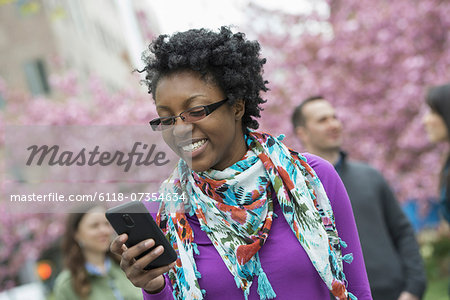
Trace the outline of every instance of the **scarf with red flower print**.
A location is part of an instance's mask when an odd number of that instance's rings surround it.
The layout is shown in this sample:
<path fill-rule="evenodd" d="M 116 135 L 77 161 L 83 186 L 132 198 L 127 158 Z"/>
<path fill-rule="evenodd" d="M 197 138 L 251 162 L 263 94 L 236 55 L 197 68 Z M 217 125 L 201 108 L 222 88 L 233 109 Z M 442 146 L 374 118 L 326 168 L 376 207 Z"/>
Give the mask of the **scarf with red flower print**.
<path fill-rule="evenodd" d="M 189 169 L 186 163 L 181 159 L 171 176 L 161 185 L 160 194 L 179 194 L 180 198 L 162 203 L 156 218 L 178 255 L 176 265 L 168 274 L 173 286 L 174 299 L 202 299 L 205 292 L 199 285 L 197 280 L 201 276 L 196 267 L 194 253 L 199 254 L 194 239 L 193 232 L 184 213 L 196 214 L 202 229 L 210 239 L 247 300 L 255 275 L 258 279 L 258 293 L 261 299 L 274 299 L 276 295 L 260 263 L 258 251 L 263 246 L 269 235 L 273 216 L 273 197 L 277 198 L 287 222 L 321 277 L 336 299 L 357 299 L 345 288 L 345 277 L 342 266 L 341 243 L 335 227 L 334 217 L 329 200 L 319 179 L 304 157 L 286 147 L 281 141 L 282 137 L 277 139 L 267 134 L 249 131 L 245 137 L 249 149 L 244 158 L 223 171 L 211 170 L 197 173 Z"/>

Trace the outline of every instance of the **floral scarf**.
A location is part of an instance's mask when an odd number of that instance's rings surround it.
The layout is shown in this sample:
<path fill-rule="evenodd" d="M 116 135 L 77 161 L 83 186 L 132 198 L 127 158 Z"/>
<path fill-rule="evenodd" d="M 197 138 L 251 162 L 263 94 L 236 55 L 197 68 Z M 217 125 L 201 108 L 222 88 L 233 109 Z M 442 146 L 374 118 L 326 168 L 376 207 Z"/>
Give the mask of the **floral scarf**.
<path fill-rule="evenodd" d="M 331 206 L 322 184 L 312 168 L 306 163 L 306 159 L 299 154 L 287 148 L 281 141 L 282 137 L 277 139 L 267 134 L 249 131 L 245 138 L 249 149 L 243 159 L 223 171 L 211 170 L 197 173 L 189 169 L 186 163 L 181 159 L 171 176 L 162 184 L 160 194 L 176 193 L 184 196 L 176 201 L 162 202 L 156 219 L 179 256 L 174 267 L 169 273 L 175 299 L 203 299 L 204 290 L 199 287 L 198 280 L 201 276 L 196 267 L 194 253 L 199 254 L 192 231 L 185 214 L 196 215 L 203 231 L 207 234 L 235 280 L 237 287 L 241 288 L 247 300 L 254 277 L 258 277 L 258 293 L 261 299 L 274 299 L 276 295 L 260 263 L 258 252 L 269 236 L 273 215 L 273 206 L 272 195 L 277 198 L 286 220 L 319 274 L 333 295 L 340 300 L 357 298 L 346 290 L 342 264 L 341 245 L 346 245 L 338 236 Z M 345 261 L 352 259 L 347 255 Z"/>

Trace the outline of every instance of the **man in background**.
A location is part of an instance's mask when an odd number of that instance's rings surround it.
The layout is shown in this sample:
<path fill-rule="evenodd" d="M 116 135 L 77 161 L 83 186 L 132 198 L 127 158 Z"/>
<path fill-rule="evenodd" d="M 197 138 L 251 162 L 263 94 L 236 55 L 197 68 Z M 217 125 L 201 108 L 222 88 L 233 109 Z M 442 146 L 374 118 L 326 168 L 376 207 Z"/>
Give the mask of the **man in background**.
<path fill-rule="evenodd" d="M 333 106 L 321 96 L 315 96 L 305 100 L 295 109 L 292 119 L 295 133 L 307 151 L 323 158 L 332 163 L 340 176 L 347 190 L 352 206 L 358 230 L 372 293 L 374 300 L 421 300 L 426 286 L 426 278 L 423 263 L 413 229 L 398 203 L 388 184 L 379 172 L 365 163 L 348 160 L 347 155 L 341 148 L 342 142 L 342 124 L 336 116 Z"/>

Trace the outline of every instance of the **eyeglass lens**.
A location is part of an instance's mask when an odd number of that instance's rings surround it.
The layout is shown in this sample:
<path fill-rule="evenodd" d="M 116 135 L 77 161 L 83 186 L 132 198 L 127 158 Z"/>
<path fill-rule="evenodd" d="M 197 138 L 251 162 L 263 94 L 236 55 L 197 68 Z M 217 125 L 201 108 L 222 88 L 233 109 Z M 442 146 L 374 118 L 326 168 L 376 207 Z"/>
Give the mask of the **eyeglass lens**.
<path fill-rule="evenodd" d="M 153 130 L 158 131 L 165 130 L 163 129 L 168 129 L 174 125 L 176 121 L 176 118 L 180 117 L 184 122 L 191 123 L 198 121 L 202 119 L 212 112 L 229 99 L 224 99 L 224 100 L 211 104 L 207 106 L 202 106 L 194 107 L 183 112 L 178 116 L 167 117 L 163 117 L 150 121 L 150 124 Z"/>

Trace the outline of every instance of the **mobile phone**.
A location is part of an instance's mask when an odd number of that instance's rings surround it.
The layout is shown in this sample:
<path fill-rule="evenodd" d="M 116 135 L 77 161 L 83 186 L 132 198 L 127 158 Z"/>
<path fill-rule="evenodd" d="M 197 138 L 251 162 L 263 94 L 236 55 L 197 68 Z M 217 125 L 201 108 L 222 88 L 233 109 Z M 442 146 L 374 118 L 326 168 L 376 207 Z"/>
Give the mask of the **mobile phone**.
<path fill-rule="evenodd" d="M 177 259 L 177 254 L 166 238 L 163 233 L 154 220 L 143 203 L 139 201 L 130 202 L 108 209 L 105 214 L 108 220 L 114 229 L 119 235 L 125 233 L 128 235 L 128 239 L 125 243 L 126 247 L 131 247 L 146 239 L 152 238 L 155 242 L 155 246 L 145 251 L 134 259 L 138 259 L 144 256 L 156 247 L 160 245 L 164 246 L 164 252 L 158 257 L 144 268 L 146 270 L 152 269 L 168 265 Z"/>

